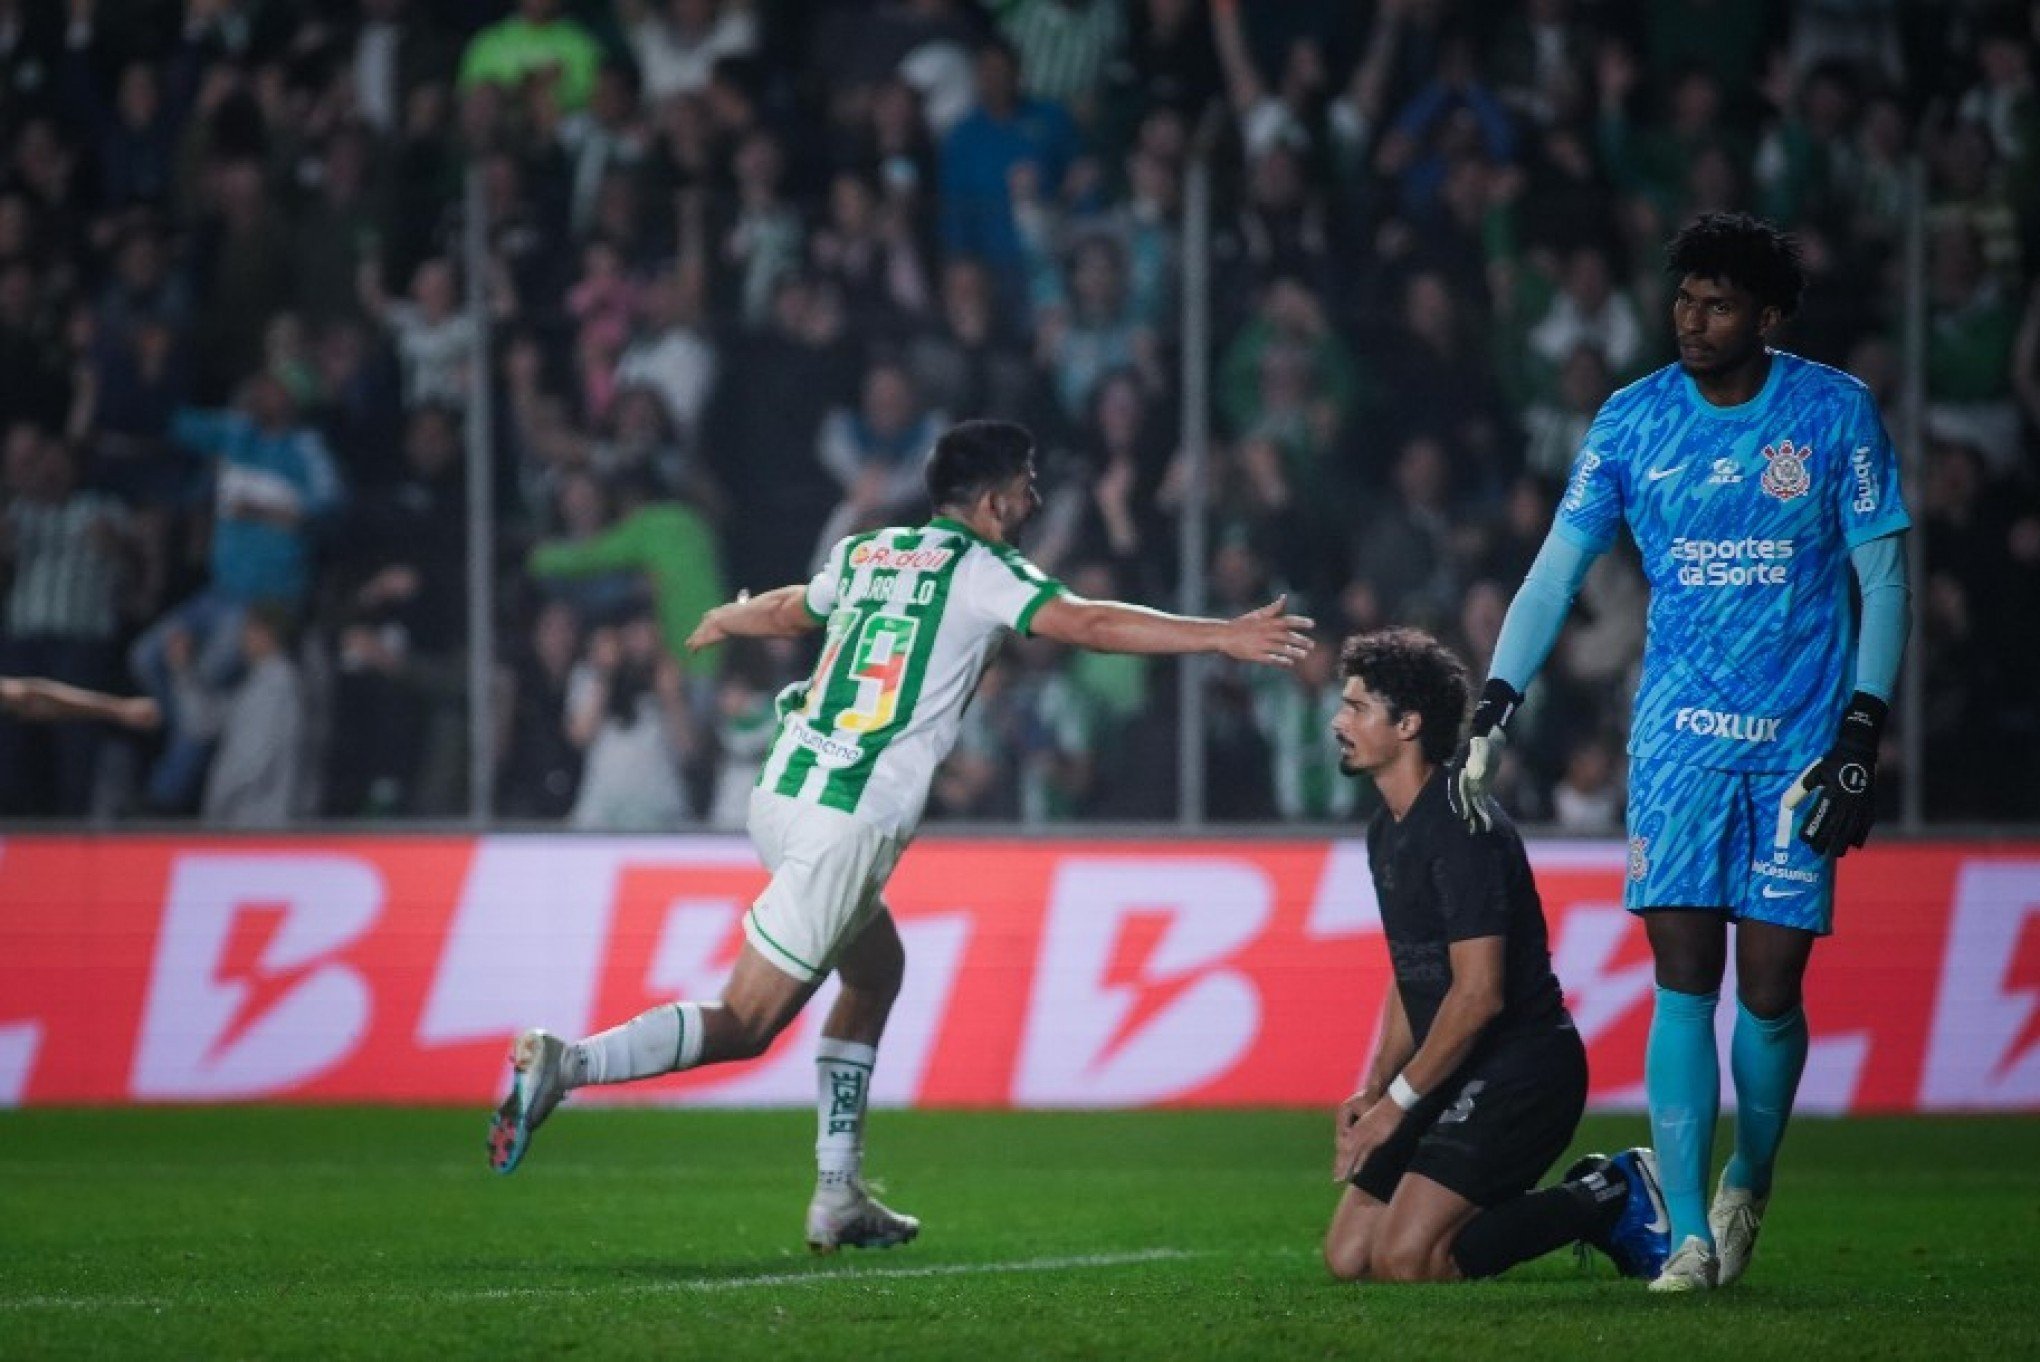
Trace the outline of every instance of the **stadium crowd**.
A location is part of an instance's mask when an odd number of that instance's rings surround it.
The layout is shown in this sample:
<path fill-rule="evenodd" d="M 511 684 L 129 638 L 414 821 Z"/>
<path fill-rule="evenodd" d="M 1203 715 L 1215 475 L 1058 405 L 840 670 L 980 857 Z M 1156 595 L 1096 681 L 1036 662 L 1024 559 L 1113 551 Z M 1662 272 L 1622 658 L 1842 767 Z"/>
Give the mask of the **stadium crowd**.
<path fill-rule="evenodd" d="M 1611 391 L 1671 359 L 1661 242 L 1695 211 L 1744 207 L 1796 230 L 1814 283 L 1780 345 L 1858 375 L 1897 419 L 1908 161 L 1926 164 L 1926 448 L 1908 500 L 1925 535 L 1926 806 L 1939 819 L 2040 817 L 2031 783 L 1991 779 L 2040 755 L 2040 6 L 1906 0 L 1001 0 L 0 0 L 0 570 L 7 577 L 0 670 L 158 698 L 164 730 L 144 742 L 87 728 L 0 726 L 0 813 L 112 817 L 199 814 L 218 824 L 457 814 L 467 807 L 465 432 L 480 419 L 491 435 L 500 652 L 495 803 L 504 817 L 619 830 L 737 825 L 780 687 L 807 659 L 756 643 L 689 657 L 679 643 L 708 604 L 806 577 L 820 549 L 849 530 L 922 514 L 918 462 L 944 423 L 970 415 L 1023 420 L 1040 436 L 1045 505 L 1025 548 L 1078 593 L 1170 602 L 1177 577 L 1184 184 L 1193 156 L 1211 165 L 1212 611 L 1234 613 L 1285 589 L 1335 638 L 1392 621 L 1438 630 L 1482 672 L 1590 417 Z M 937 818 L 1136 820 L 1175 812 L 1176 683 L 1166 666 L 1024 641 L 1002 653 L 934 790 Z M 1644 618 L 1638 563 L 1604 558 L 1514 734 L 1502 796 L 1521 817 L 1598 834 L 1621 828 L 1623 736 Z M 1366 794 L 1334 770 L 1335 647 L 1291 675 L 1212 674 L 1208 813 L 1215 819 L 1343 820 Z M 464 278 L 467 171 L 487 209 L 484 278 Z M 486 298 L 489 387 L 475 391 L 471 284 Z"/>

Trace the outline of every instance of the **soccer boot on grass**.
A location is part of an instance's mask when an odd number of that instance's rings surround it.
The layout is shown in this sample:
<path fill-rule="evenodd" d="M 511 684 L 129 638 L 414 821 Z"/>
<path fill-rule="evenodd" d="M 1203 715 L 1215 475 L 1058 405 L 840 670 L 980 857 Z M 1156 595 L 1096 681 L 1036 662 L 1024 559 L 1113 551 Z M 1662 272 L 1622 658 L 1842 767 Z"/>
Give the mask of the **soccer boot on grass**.
<path fill-rule="evenodd" d="M 1768 1196 L 1759 1197 L 1748 1190 L 1728 1186 L 1725 1171 L 1708 1215 L 1709 1227 L 1716 1241 L 1717 1259 L 1717 1285 L 1725 1287 L 1737 1281 L 1747 1269 L 1768 1203 Z"/>
<path fill-rule="evenodd" d="M 1689 1234 L 1665 1263 L 1663 1269 L 1650 1283 L 1648 1289 L 1654 1293 L 1682 1293 L 1710 1291 L 1717 1285 L 1718 1261 L 1716 1254 L 1697 1236 Z"/>
<path fill-rule="evenodd" d="M 1657 1161 L 1653 1150 L 1642 1147 L 1627 1150 L 1607 1162 L 1607 1168 L 1624 1178 L 1628 1191 L 1621 1213 L 1601 1246 L 1624 1276 L 1649 1280 L 1660 1276 L 1669 1250 L 1669 1217 L 1659 1181 Z"/>
<path fill-rule="evenodd" d="M 830 1254 L 843 1247 L 886 1248 L 911 1241 L 919 1234 L 920 1222 L 916 1217 L 895 1212 L 873 1197 L 860 1182 L 843 1188 L 818 1189 L 806 1215 L 806 1240 L 813 1253 Z"/>
<path fill-rule="evenodd" d="M 539 1028 L 523 1032 L 514 1042 L 510 1056 L 514 1071 L 510 1090 L 492 1121 L 487 1143 L 490 1165 L 500 1175 L 515 1171 L 528 1149 L 534 1133 L 567 1094 L 560 1070 L 566 1046 L 559 1038 Z"/>

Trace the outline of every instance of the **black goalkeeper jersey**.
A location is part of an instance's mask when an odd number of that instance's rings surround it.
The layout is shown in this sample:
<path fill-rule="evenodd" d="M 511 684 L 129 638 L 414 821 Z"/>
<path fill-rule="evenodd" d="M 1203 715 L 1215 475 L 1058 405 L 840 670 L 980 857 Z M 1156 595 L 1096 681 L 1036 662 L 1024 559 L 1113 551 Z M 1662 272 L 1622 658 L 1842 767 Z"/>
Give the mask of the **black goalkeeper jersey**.
<path fill-rule="evenodd" d="M 1423 1043 L 1451 982 L 1449 948 L 1452 942 L 1499 935 L 1506 941 L 1503 1009 L 1482 1032 L 1481 1048 L 1526 1032 L 1545 1031 L 1568 1020 L 1561 987 L 1551 968 L 1546 924 L 1522 838 L 1491 798 L 1491 830 L 1475 834 L 1449 808 L 1441 769 L 1428 781 L 1399 823 L 1383 808 L 1372 819 L 1366 832 L 1370 864 L 1396 983 L 1416 1044 Z"/>

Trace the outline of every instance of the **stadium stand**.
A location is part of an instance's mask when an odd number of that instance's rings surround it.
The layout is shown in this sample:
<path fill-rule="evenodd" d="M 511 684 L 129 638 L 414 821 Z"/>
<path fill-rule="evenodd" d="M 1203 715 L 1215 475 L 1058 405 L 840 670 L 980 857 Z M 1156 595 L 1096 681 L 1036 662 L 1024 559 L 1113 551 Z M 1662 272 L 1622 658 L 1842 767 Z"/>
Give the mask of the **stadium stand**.
<path fill-rule="evenodd" d="M 496 803 L 506 817 L 606 828 L 726 825 L 795 652 L 753 645 L 689 660 L 677 645 L 705 602 L 804 576 L 829 535 L 919 511 L 913 466 L 944 419 L 1018 418 L 1040 435 L 1046 507 L 1027 547 L 1073 588 L 1166 602 L 1178 572 L 1182 208 L 1186 167 L 1214 126 L 1212 607 L 1245 606 L 1286 588 L 1335 636 L 1393 620 L 1440 630 L 1482 670 L 1590 414 L 1613 389 L 1671 359 L 1660 243 L 1692 212 L 1733 206 L 1774 215 L 1801 235 L 1814 283 L 1782 345 L 1858 375 L 1897 413 L 1907 161 L 1928 166 L 1926 441 L 1910 504 L 1925 533 L 1926 804 L 1938 818 L 2040 817 L 2032 784 L 1987 779 L 2040 758 L 2040 32 L 2040 8 L 1869 0 L 1527 0 L 1500 6 L 1461 0 L 616 0 L 0 0 L 0 426 L 5 432 L 1 670 L 157 695 L 167 724 L 148 738 L 0 725 L 0 813 L 107 817 L 198 815 L 226 713 L 251 706 L 246 649 L 287 649 L 292 682 L 258 698 L 296 748 L 278 818 L 447 817 L 467 808 L 465 424 L 490 402 L 500 646 Z M 935 791 L 936 817 L 1040 820 L 1165 818 L 1174 812 L 1175 687 L 1166 668 L 1022 644 L 1003 654 Z M 1644 603 L 1637 563 L 1608 557 L 1520 720 L 1499 792 L 1522 818 L 1603 834 L 1620 829 L 1623 735 Z M 1210 816 L 1246 820 L 1349 817 L 1323 765 L 1328 670 L 1211 677 Z M 464 180 L 477 167 L 488 212 L 485 278 L 463 278 Z M 470 282 L 487 294 L 489 393 L 473 391 Z"/>

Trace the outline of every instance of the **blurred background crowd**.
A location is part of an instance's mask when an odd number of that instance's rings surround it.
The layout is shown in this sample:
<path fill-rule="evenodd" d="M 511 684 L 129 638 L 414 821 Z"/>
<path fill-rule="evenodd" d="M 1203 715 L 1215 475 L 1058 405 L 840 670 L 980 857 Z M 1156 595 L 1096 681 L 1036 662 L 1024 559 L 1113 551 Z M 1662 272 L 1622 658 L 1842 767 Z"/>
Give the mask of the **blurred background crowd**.
<path fill-rule="evenodd" d="M 469 807 L 466 438 L 479 421 L 489 436 L 498 648 L 493 802 L 502 818 L 624 830 L 734 826 L 800 647 L 741 644 L 690 657 L 679 644 L 708 604 L 807 576 L 821 548 L 848 530 L 923 515 L 917 463 L 945 422 L 978 415 L 1025 421 L 1040 437 L 1046 504 L 1024 547 L 1077 592 L 1172 603 L 1182 497 L 1184 184 L 1194 157 L 1211 165 L 1209 608 L 1231 614 L 1287 590 L 1325 634 L 1405 621 L 1437 629 L 1482 670 L 1592 412 L 1613 390 L 1671 359 L 1662 241 L 1696 211 L 1748 208 L 1794 228 L 1813 272 L 1806 306 L 1778 343 L 1868 382 L 1898 434 L 1909 166 L 1925 163 L 1925 440 L 1908 500 L 1925 535 L 1926 809 L 1939 820 L 2040 817 L 2032 784 L 1992 779 L 2040 755 L 2040 109 L 2040 4 L 1839 0 L 0 0 L 1 670 L 158 698 L 166 722 L 150 737 L 0 724 L 0 813 L 105 818 L 199 815 L 219 825 L 460 815 Z M 1038 640 L 1002 652 L 935 787 L 934 817 L 1033 821 L 1173 818 L 1178 691 L 1170 665 L 1068 654 Z M 1626 709 L 1642 642 L 1643 577 L 1621 552 L 1599 563 L 1511 744 L 1505 798 L 1522 817 L 1586 833 L 1620 828 Z M 1344 820 L 1369 796 L 1334 769 L 1335 646 L 1289 676 L 1209 672 L 1207 813 L 1223 820 Z M 477 171 L 487 260 L 464 253 L 470 170 Z"/>

